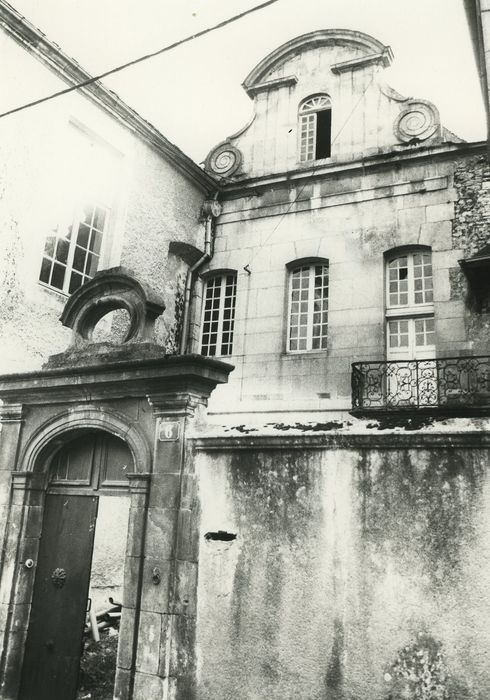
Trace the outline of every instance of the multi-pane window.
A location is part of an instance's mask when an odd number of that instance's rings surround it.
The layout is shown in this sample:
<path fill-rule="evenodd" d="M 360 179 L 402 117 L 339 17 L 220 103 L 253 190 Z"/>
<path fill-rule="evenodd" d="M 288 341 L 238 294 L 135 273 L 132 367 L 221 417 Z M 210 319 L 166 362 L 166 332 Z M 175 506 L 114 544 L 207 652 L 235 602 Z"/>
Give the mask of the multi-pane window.
<path fill-rule="evenodd" d="M 232 354 L 236 295 L 236 287 L 237 277 L 235 272 L 215 276 L 207 280 L 204 293 L 202 324 L 201 353 L 206 356 L 226 356 Z"/>
<path fill-rule="evenodd" d="M 387 260 L 386 314 L 387 318 L 387 349 L 388 359 L 424 359 L 433 355 L 435 351 L 435 329 L 433 299 L 432 263 L 430 251 L 425 249 L 402 254 Z"/>
<path fill-rule="evenodd" d="M 433 303 L 432 271 L 431 256 L 430 252 L 421 252 L 419 253 L 410 253 L 392 260 L 388 264 L 388 307 L 403 306 L 415 304 Z"/>
<path fill-rule="evenodd" d="M 435 342 L 435 327 L 434 318 L 428 317 L 420 318 L 408 318 L 401 320 L 392 320 L 388 321 L 388 343 L 390 350 L 397 349 L 405 349 L 409 351 L 412 339 L 416 349 L 424 348 L 428 346 L 434 346 Z"/>
<path fill-rule="evenodd" d="M 114 224 L 116 205 L 123 169 L 123 153 L 73 119 L 60 134 L 63 144 L 56 165 L 56 180 L 52 183 L 53 199 L 47 208 L 49 214 L 44 223 L 45 242 L 40 262 L 39 283 L 66 294 L 71 294 L 94 276 L 97 271 L 109 262 L 111 250 L 110 230 Z"/>
<path fill-rule="evenodd" d="M 84 207 L 74 221 L 64 232 L 59 230 L 46 238 L 39 280 L 43 283 L 70 295 L 83 284 L 94 276 L 98 269 L 104 232 L 107 226 L 108 214 L 107 208 L 94 205 Z"/>
<path fill-rule="evenodd" d="M 327 345 L 328 315 L 328 262 L 301 265 L 291 269 L 289 277 L 289 318 L 287 346 L 289 351 L 296 352 L 325 349 Z"/>
<path fill-rule="evenodd" d="M 330 98 L 326 95 L 318 95 L 310 98 L 303 102 L 299 111 L 299 158 L 301 162 L 312 160 L 316 160 L 330 157 L 331 153 L 331 105 Z"/>

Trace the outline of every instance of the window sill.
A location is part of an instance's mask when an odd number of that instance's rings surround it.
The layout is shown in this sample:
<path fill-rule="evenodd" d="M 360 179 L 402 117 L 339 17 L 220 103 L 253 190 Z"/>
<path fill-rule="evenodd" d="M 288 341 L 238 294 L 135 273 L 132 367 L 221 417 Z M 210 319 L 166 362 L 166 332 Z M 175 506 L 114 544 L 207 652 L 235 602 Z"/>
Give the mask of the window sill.
<path fill-rule="evenodd" d="M 386 309 L 386 318 L 398 318 L 406 316 L 414 317 L 415 316 L 424 316 L 434 314 L 434 306 L 433 302 L 428 304 L 399 307 L 391 307 Z"/>
<path fill-rule="evenodd" d="M 38 281 L 38 286 L 47 292 L 57 296 L 57 297 L 61 297 L 64 299 L 68 299 L 70 295 L 64 292 L 63 291 L 50 286 L 40 281 Z"/>
<path fill-rule="evenodd" d="M 281 352 L 281 356 L 286 357 L 302 357 L 306 356 L 310 357 L 319 356 L 326 356 L 328 353 L 328 348 L 324 348 L 326 349 L 314 350 L 288 351 Z"/>

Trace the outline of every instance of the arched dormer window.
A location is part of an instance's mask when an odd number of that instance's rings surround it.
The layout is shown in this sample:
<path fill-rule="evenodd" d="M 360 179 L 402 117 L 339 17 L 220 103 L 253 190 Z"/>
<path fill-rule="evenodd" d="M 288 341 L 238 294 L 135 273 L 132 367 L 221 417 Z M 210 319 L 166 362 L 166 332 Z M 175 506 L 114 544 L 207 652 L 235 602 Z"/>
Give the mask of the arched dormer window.
<path fill-rule="evenodd" d="M 310 97 L 301 103 L 299 111 L 299 158 L 300 162 L 323 159 L 331 156 L 331 101 L 329 96 L 325 94 L 321 94 Z"/>

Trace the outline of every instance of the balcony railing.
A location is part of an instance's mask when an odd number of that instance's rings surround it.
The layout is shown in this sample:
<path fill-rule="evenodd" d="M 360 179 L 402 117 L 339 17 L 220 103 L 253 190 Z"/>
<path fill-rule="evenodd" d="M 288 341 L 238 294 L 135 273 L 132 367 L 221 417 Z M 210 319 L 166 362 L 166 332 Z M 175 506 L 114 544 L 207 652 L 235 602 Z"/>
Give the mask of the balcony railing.
<path fill-rule="evenodd" d="M 451 409 L 490 407 L 490 356 L 473 356 L 400 361 L 359 362 L 352 365 L 352 397 L 353 409 L 364 410 L 388 410 L 446 408 Z"/>

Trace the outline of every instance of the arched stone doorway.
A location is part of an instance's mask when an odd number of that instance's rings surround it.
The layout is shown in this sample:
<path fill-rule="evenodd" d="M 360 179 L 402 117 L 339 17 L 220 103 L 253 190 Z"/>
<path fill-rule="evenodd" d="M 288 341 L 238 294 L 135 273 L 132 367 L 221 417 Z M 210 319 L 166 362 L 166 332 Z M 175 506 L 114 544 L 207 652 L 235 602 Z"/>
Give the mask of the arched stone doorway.
<path fill-rule="evenodd" d="M 127 529 L 127 510 L 121 500 L 127 501 L 129 486 L 127 475 L 134 472 L 134 460 L 128 447 L 120 438 L 100 430 L 80 430 L 69 432 L 44 451 L 48 453 L 47 466 L 39 465 L 39 471 L 47 472 L 47 488 L 42 526 L 21 680 L 19 700 L 74 700 L 77 695 L 77 687 L 90 582 L 98 572 L 101 562 L 95 561 L 96 571 L 92 565 L 96 532 L 100 543 L 105 541 L 107 554 L 115 537 L 121 541 L 121 532 L 110 532 L 114 523 L 103 534 L 97 526 L 97 517 L 102 505 L 107 512 L 107 498 L 113 502 L 112 513 L 113 519 L 120 522 L 122 517 Z M 118 562 L 107 561 L 108 569 L 117 567 Z M 114 657 L 111 671 L 113 683 L 116 666 Z M 119 563 L 121 569 L 124 563 L 124 551 L 120 551 L 122 558 Z M 115 500 L 120 506 L 114 508 Z"/>
<path fill-rule="evenodd" d="M 49 562 L 43 575 L 51 588 L 54 569 L 65 569 L 66 577 L 60 572 L 53 578 L 67 588 L 71 569 L 48 558 L 65 543 L 40 549 L 41 538 L 50 543 L 49 528 L 56 530 L 65 500 L 71 501 L 76 516 L 72 520 L 90 531 L 96 502 L 104 488 L 118 488 L 118 479 L 105 479 L 103 462 L 88 477 L 81 467 L 75 479 L 48 482 L 49 464 L 60 478 L 66 466 L 55 465 L 56 455 L 71 438 L 100 430 L 124 442 L 131 452 L 133 472 L 128 473 L 130 507 L 124 563 L 124 594 L 114 694 L 118 700 L 148 700 L 172 695 L 177 700 L 194 700 L 196 693 L 196 629 L 199 514 L 197 480 L 187 436 L 202 420 L 207 399 L 217 384 L 225 382 L 232 366 L 200 356 L 166 356 L 162 347 L 152 340 L 152 327 L 164 304 L 153 292 L 122 269 L 103 271 L 71 296 L 61 320 L 73 330 L 72 343 L 65 352 L 51 357 L 44 369 L 38 372 L 0 377 L 0 421 L 3 425 L 0 443 L 0 697 L 4 700 L 18 700 L 26 695 L 23 666 L 30 663 L 25 644 L 32 635 L 31 605 L 37 606 L 34 590 L 39 554 Z M 131 331 L 122 343 L 94 342 L 92 332 L 103 312 L 125 307 L 131 316 Z M 68 700 L 67 691 L 54 690 L 45 697 Z M 43 640 L 54 652 L 58 643 L 53 636 Z M 32 700 L 41 698 L 39 679 Z M 78 507 L 77 497 L 84 499 L 84 508 Z M 84 541 L 90 559 L 91 542 Z M 74 538 L 79 530 L 70 524 Z"/>

